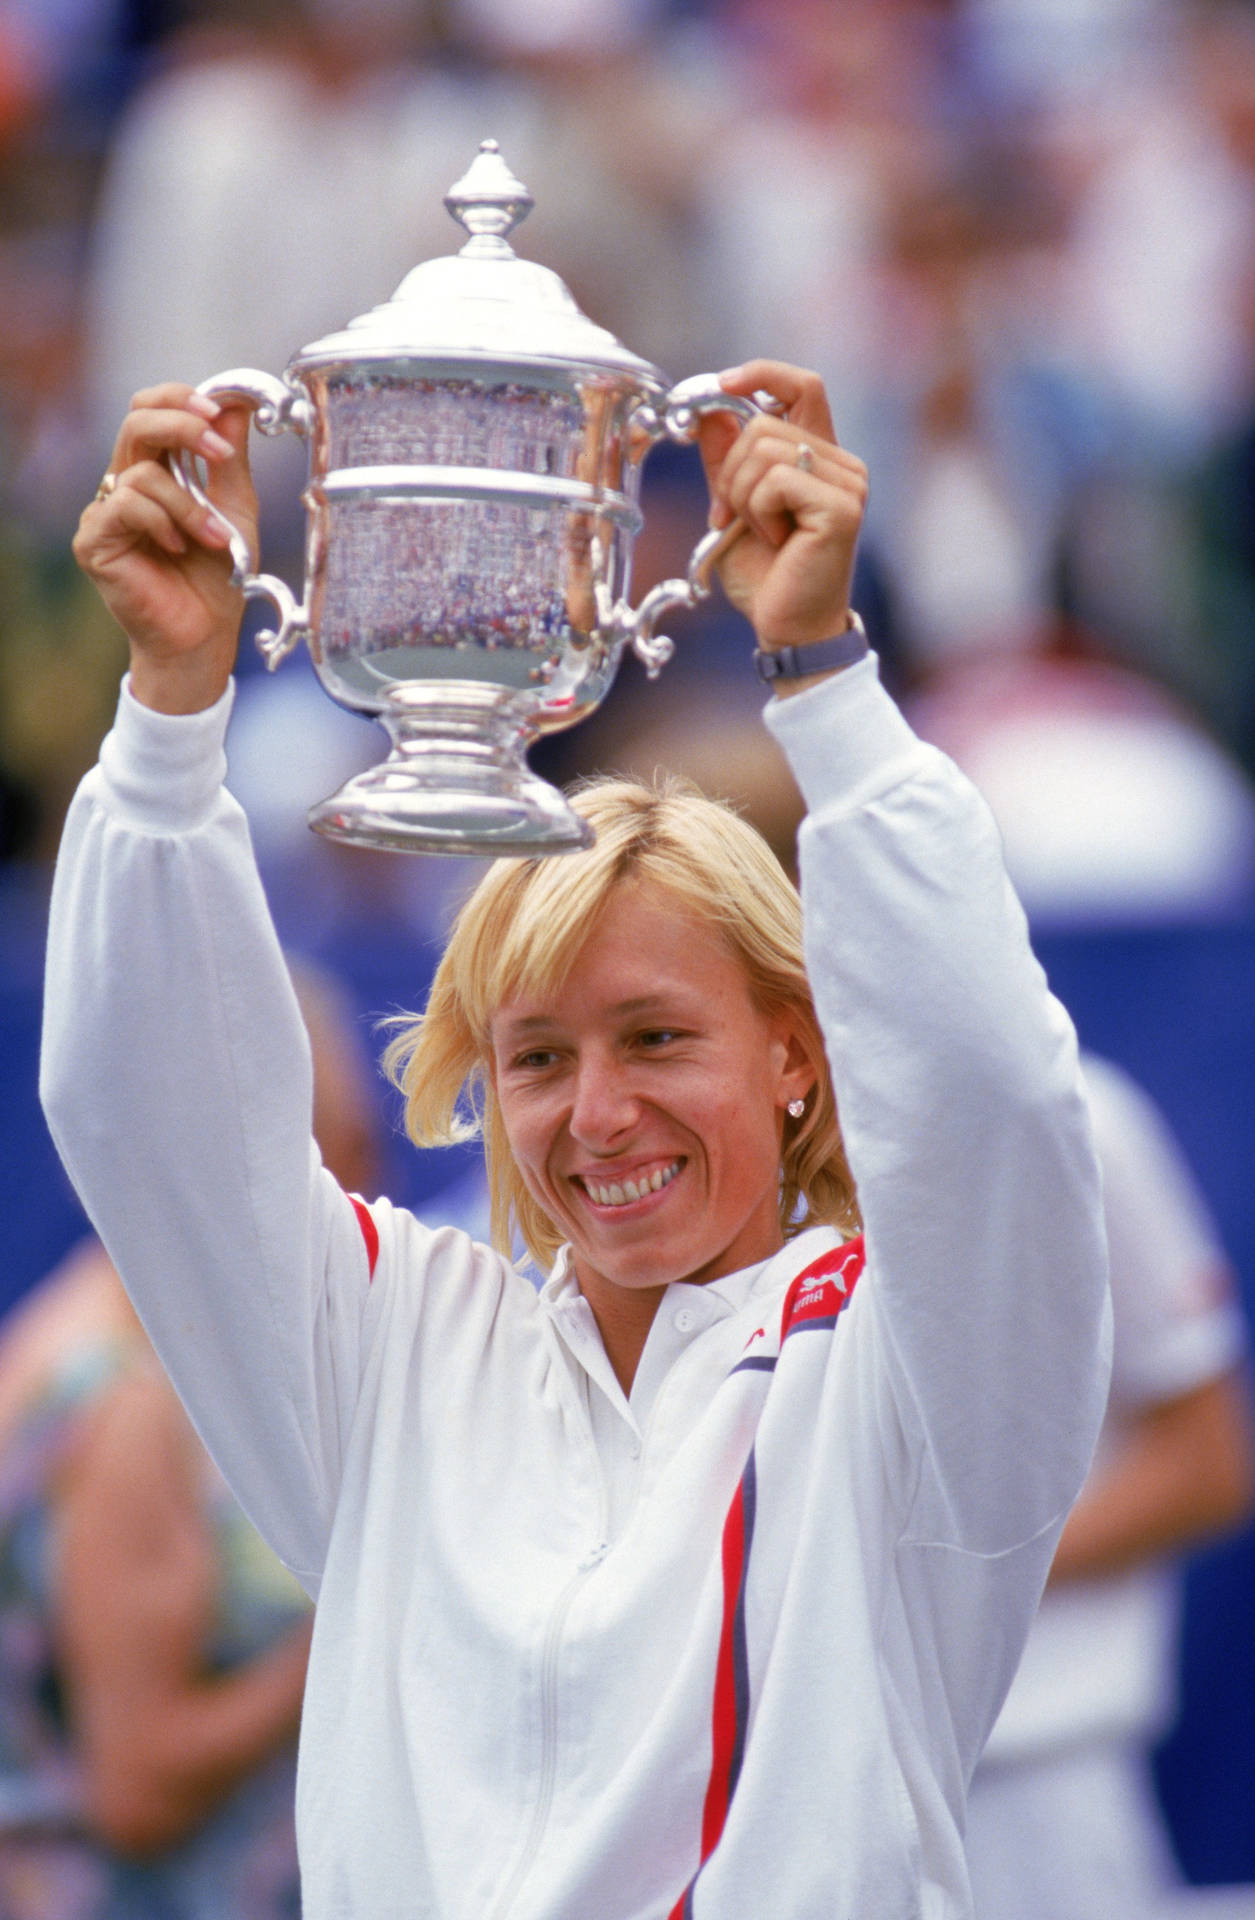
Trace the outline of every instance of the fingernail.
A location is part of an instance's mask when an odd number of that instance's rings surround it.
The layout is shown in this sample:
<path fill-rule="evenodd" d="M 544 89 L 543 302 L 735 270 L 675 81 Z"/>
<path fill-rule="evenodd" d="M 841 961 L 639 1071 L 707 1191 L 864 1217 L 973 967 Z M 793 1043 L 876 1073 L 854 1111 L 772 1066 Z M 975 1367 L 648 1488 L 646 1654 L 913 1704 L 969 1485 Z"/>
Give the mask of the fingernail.
<path fill-rule="evenodd" d="M 719 372 L 716 377 L 720 383 L 726 385 L 734 383 L 741 377 L 744 371 L 743 366 L 739 365 Z"/>
<path fill-rule="evenodd" d="M 194 392 L 187 398 L 187 407 L 209 421 L 217 418 L 221 411 L 221 406 L 211 398 L 198 392 Z"/>
<path fill-rule="evenodd" d="M 713 501 L 708 518 L 712 530 L 721 530 L 731 523 L 732 515 L 729 508 L 722 501 Z"/>
<path fill-rule="evenodd" d="M 201 537 L 208 544 L 220 547 L 229 546 L 231 537 L 230 532 L 217 517 L 206 516 Z"/>
<path fill-rule="evenodd" d="M 234 451 L 230 442 L 222 436 L 211 429 L 207 429 L 200 437 L 199 444 L 200 451 L 207 455 L 222 457 L 230 456 Z"/>

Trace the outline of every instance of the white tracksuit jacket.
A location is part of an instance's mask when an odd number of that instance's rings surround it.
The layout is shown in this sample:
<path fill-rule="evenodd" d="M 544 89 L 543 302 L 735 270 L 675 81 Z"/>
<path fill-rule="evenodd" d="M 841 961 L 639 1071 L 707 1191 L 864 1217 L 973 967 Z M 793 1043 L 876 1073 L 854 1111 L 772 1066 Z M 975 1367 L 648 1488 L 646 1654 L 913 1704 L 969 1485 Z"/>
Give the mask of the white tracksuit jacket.
<path fill-rule="evenodd" d="M 158 717 L 125 698 L 68 821 L 53 897 L 44 1096 L 64 1159 L 208 1445 L 263 1533 L 319 1599 L 301 1744 L 298 1815 L 307 1920 L 950 1920 L 970 1913 L 961 1837 L 964 1787 L 1015 1667 L 1064 1516 L 1084 1476 L 1106 1396 L 1106 1285 L 1098 1183 L 1069 1024 L 1032 959 L 986 808 L 947 760 L 917 741 L 879 685 L 874 658 L 768 710 L 810 806 L 801 841 L 808 961 L 866 1224 L 866 1255 L 816 1228 L 755 1270 L 666 1293 L 627 1400 L 564 1262 L 540 1296 L 494 1252 L 379 1203 L 368 1213 L 341 1193 L 311 1151 L 309 1053 L 236 805 L 220 788 L 228 698 L 201 716 Z"/>

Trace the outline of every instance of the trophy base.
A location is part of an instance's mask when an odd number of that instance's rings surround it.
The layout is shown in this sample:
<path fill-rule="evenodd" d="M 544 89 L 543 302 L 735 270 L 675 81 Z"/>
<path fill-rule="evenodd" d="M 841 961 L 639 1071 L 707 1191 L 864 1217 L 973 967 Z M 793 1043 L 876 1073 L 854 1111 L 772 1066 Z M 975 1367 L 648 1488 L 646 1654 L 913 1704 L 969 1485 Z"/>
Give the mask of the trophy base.
<path fill-rule="evenodd" d="M 394 740 L 386 761 L 352 778 L 338 792 L 309 810 L 309 824 L 318 834 L 349 844 L 398 852 L 521 857 L 579 851 L 593 844 L 593 833 L 557 789 L 532 772 L 524 760 L 525 733 L 511 697 L 499 688 L 474 687 L 463 705 L 468 689 L 444 682 L 433 699 L 416 698 L 418 687 L 407 685 L 380 718 Z"/>

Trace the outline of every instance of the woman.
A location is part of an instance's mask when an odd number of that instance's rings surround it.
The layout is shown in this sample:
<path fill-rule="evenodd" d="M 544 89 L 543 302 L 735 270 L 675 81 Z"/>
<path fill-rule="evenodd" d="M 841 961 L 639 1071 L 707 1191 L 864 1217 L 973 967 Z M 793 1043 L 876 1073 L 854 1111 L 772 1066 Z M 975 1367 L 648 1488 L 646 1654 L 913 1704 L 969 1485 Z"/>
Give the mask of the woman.
<path fill-rule="evenodd" d="M 723 583 L 785 675 L 767 712 L 811 809 L 800 838 L 806 927 L 749 831 L 699 800 L 593 788 L 600 843 L 587 855 L 495 865 L 452 939 L 426 1021 L 394 1050 L 420 1139 L 451 1130 L 463 1078 L 483 1114 L 502 1241 L 512 1220 L 554 1271 L 538 1296 L 500 1251 L 345 1196 L 310 1154 L 305 1050 L 237 810 L 219 785 L 239 603 L 229 589 L 218 525 L 175 487 L 163 459 L 177 445 L 206 455 L 222 509 L 251 521 L 242 417 L 172 386 L 138 395 L 76 549 L 131 639 L 132 665 L 117 724 L 68 824 L 53 905 L 44 1094 L 59 1146 L 199 1426 L 258 1524 L 319 1601 L 303 1723 L 298 1818 L 306 1915 L 570 1920 L 969 1914 L 961 1832 L 965 1784 L 1009 1679 L 1102 1413 L 1105 1283 L 1098 1187 L 1070 1029 L 1032 960 L 985 808 L 948 763 L 916 740 L 885 696 L 849 637 L 848 588 L 865 489 L 864 469 L 837 445 L 818 379 L 763 360 L 723 377 L 729 392 L 772 391 L 784 416 L 702 430 L 715 525 L 744 524 L 723 560 Z M 853 1221 L 835 1107 L 867 1239 L 843 1239 Z"/>

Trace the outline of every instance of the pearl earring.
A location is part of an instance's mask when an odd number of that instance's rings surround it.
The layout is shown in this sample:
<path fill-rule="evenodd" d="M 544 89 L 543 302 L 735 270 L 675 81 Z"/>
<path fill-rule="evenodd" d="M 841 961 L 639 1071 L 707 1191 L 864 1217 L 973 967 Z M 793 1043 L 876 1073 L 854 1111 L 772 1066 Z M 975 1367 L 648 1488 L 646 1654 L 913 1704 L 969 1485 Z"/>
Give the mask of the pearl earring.
<path fill-rule="evenodd" d="M 789 1101 L 787 1105 L 787 1113 L 795 1119 L 800 1118 L 805 1110 L 805 1100 L 799 1097 Z"/>

